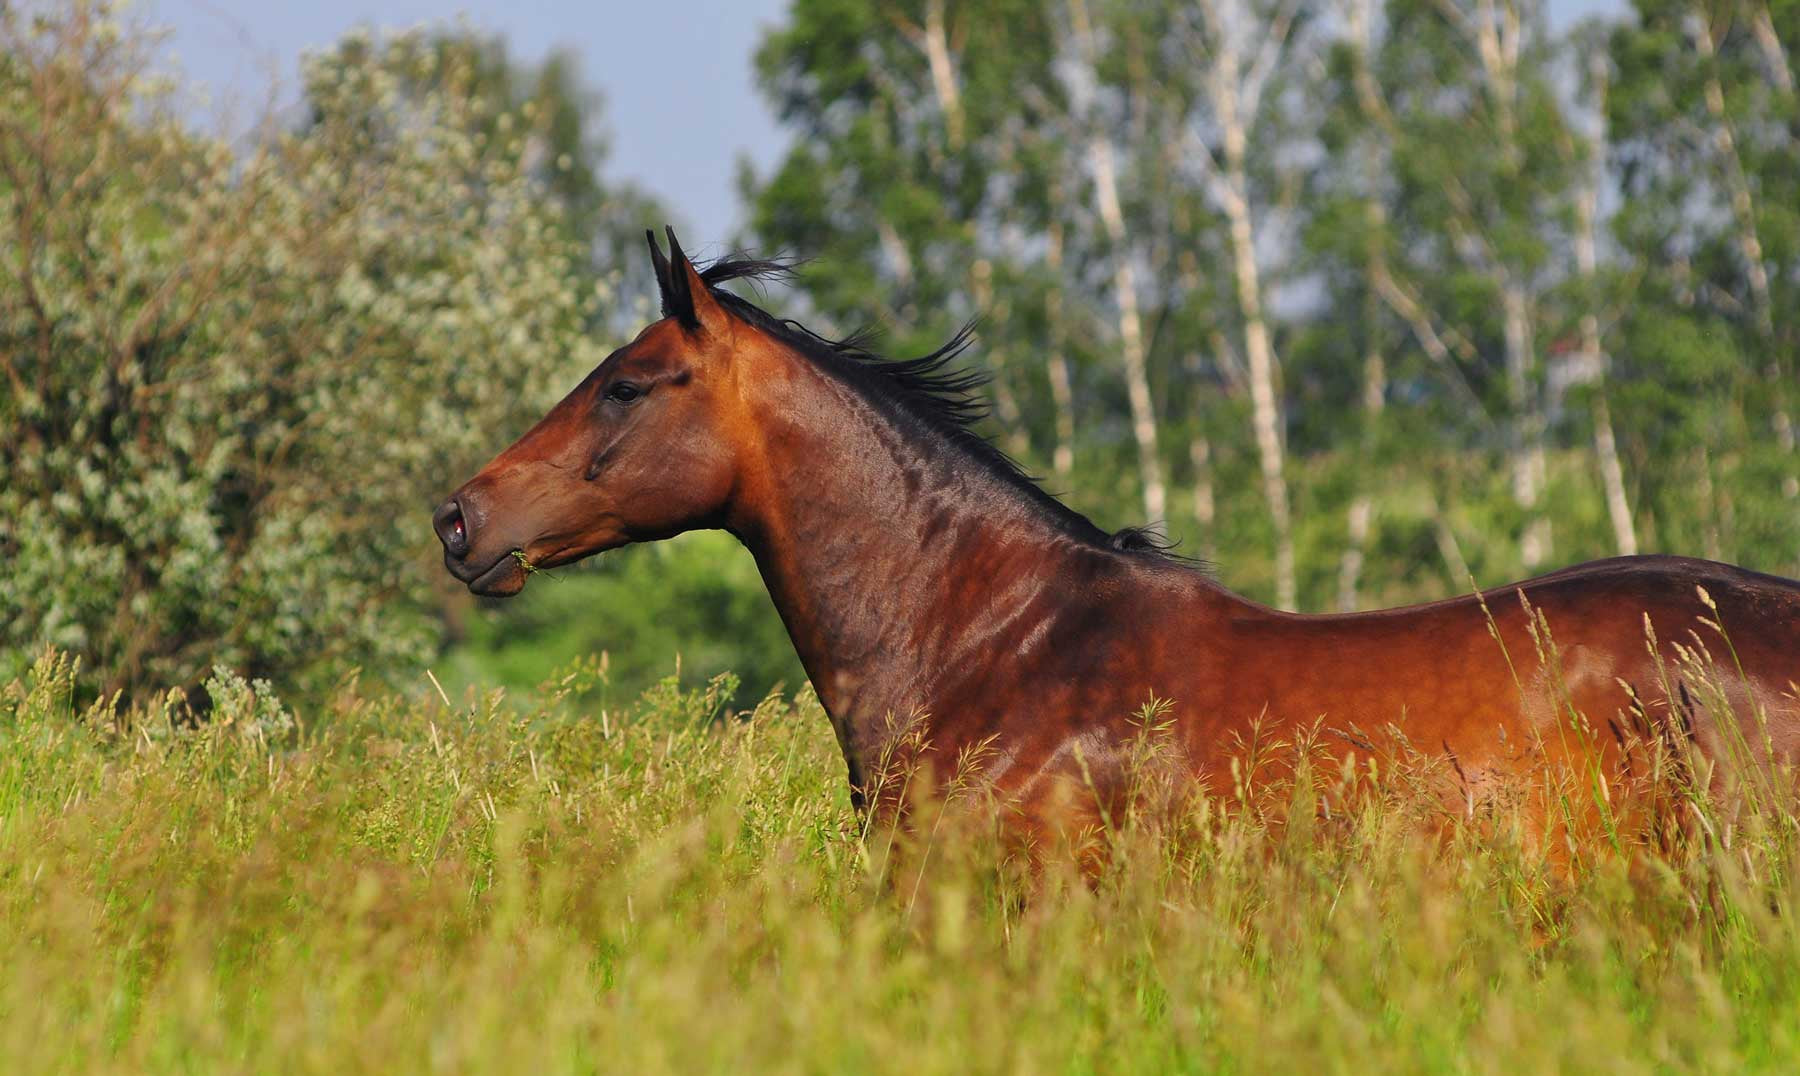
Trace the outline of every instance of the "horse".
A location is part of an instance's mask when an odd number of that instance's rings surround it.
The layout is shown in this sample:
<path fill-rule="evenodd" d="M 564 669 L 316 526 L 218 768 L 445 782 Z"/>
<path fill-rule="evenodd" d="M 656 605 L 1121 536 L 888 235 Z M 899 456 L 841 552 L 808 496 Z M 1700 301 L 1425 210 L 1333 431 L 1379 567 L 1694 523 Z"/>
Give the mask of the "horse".
<path fill-rule="evenodd" d="M 668 229 L 668 256 L 647 233 L 664 315 L 606 358 L 551 410 L 434 511 L 447 570 L 477 595 L 517 595 L 532 574 L 621 546 L 703 528 L 728 530 L 750 551 L 840 744 L 856 810 L 884 808 L 880 772 L 900 753 L 947 770 L 970 759 L 1008 807 L 1006 828 L 1030 841 L 1102 820 L 1131 786 L 1130 763 L 1152 710 L 1182 781 L 1218 791 L 1248 742 L 1329 742 L 1352 766 L 1379 753 L 1376 728 L 1443 764 L 1450 799 L 1471 810 L 1512 781 L 1557 765 L 1619 788 L 1650 744 L 1673 745 L 1704 767 L 1749 743 L 1764 760 L 1788 764 L 1800 748 L 1800 583 L 1719 563 L 1673 556 L 1615 557 L 1431 604 L 1352 614 L 1306 615 L 1274 610 L 1236 595 L 1143 529 L 1107 532 L 1047 492 L 971 427 L 982 414 L 978 377 L 957 368 L 969 330 L 918 359 L 883 359 L 860 337 L 830 339 L 768 312 L 723 285 L 783 274 L 786 264 L 731 256 L 697 269 Z M 1731 656 L 1709 687 L 1684 659 L 1716 651 Z"/>

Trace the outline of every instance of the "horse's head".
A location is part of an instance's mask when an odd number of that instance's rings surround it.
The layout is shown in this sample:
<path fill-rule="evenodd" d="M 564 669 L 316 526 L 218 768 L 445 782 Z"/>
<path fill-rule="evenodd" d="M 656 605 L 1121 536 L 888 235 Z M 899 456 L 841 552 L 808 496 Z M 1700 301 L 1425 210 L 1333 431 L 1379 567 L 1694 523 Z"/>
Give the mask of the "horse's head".
<path fill-rule="evenodd" d="M 753 332 L 724 309 L 680 249 L 670 229 L 670 257 L 665 259 L 652 235 L 649 239 L 665 316 L 608 357 L 530 430 L 497 456 L 435 511 L 433 521 L 450 572 L 479 594 L 512 595 L 523 589 L 529 570 L 563 565 L 626 543 L 667 537 L 689 529 L 721 525 L 737 472 L 732 425 L 735 419 L 732 354 L 739 346 L 736 335 Z"/>

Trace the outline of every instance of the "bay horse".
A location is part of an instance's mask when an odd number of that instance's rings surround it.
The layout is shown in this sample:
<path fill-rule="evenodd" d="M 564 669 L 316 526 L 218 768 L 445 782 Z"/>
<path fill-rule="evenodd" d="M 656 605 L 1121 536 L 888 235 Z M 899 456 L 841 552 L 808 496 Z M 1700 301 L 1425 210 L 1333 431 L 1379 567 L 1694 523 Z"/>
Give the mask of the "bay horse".
<path fill-rule="evenodd" d="M 1108 533 L 1046 492 L 974 431 L 979 379 L 952 365 L 970 339 L 967 330 L 920 359 L 885 361 L 858 339 L 831 340 L 774 316 L 722 285 L 782 273 L 782 264 L 730 258 L 696 270 L 669 229 L 669 256 L 648 236 L 664 315 L 603 361 L 540 421 L 457 490 L 433 515 L 448 571 L 479 595 L 516 595 L 534 570 L 565 565 L 608 549 L 704 527 L 729 531 L 750 550 L 840 743 L 856 808 L 869 811 L 877 770 L 894 750 L 902 717 L 911 720 L 917 752 L 940 762 L 974 757 L 1028 839 L 1065 825 L 1070 781 L 1093 791 L 1089 820 L 1127 785 L 1130 750 L 1153 700 L 1186 777 L 1216 789 L 1247 740 L 1326 728 L 1352 760 L 1376 750 L 1369 729 L 1393 728 L 1419 752 L 1450 763 L 1456 796 L 1472 806 L 1495 787 L 1560 761 L 1617 783 L 1631 773 L 1634 743 L 1677 739 L 1702 760 L 1723 758 L 1739 742 L 1786 763 L 1800 748 L 1800 583 L 1717 563 L 1662 555 L 1605 559 L 1480 593 L 1412 607 L 1352 614 L 1299 616 L 1240 598 L 1138 529 Z M 1730 653 L 1715 691 L 1729 709 L 1696 705 L 1702 686 L 1677 665 L 1676 647 L 1705 648 L 1704 628 L 1718 654 Z"/>

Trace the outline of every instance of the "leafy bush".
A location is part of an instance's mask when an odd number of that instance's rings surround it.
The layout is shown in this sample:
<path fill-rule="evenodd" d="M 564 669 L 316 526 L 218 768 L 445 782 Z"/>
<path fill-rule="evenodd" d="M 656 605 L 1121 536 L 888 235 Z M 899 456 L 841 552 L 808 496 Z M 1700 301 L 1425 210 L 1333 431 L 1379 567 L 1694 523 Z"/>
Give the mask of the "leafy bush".
<path fill-rule="evenodd" d="M 747 708 L 776 688 L 794 690 L 805 682 L 805 674 L 748 551 L 722 532 L 697 532 L 669 541 L 610 552 L 576 569 L 541 574 L 522 599 L 476 602 L 464 613 L 454 604 L 459 638 L 441 672 L 452 687 L 477 684 L 529 688 L 578 655 L 606 655 L 608 687 L 614 698 L 632 699 L 672 672 L 689 684 L 732 671 L 743 686 L 732 701 Z"/>
<path fill-rule="evenodd" d="M 149 685 L 195 685 L 217 664 L 293 687 L 317 685 L 351 664 L 422 655 L 434 640 L 431 504 L 596 360 L 585 332 L 605 296 L 531 173 L 543 148 L 526 108 L 497 114 L 492 95 L 475 92 L 468 53 L 435 47 L 427 36 L 354 37 L 305 64 L 306 122 L 297 129 L 263 131 L 246 150 L 189 129 L 173 114 L 170 85 L 147 74 L 151 58 L 104 4 L 47 11 L 0 8 L 0 422 L 0 674 L 48 643 L 84 654 L 85 690 L 137 692 Z"/>

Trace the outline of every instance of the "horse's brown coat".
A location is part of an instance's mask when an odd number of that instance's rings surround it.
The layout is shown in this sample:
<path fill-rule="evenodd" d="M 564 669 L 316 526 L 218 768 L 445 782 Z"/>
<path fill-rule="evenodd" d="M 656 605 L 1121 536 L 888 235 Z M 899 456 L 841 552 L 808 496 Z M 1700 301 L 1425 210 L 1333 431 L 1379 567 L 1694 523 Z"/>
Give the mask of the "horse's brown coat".
<path fill-rule="evenodd" d="M 1750 740 L 1791 761 L 1800 751 L 1800 584 L 1721 564 L 1661 555 L 1599 561 L 1472 596 L 1391 611 L 1317 617 L 1276 612 L 1233 595 L 1200 571 L 1158 553 L 1115 549 L 997 467 L 977 465 L 967 446 L 759 323 L 706 284 L 677 249 L 663 288 L 686 281 L 675 310 L 606 360 L 545 418 L 462 487 L 437 515 L 449 569 L 481 593 L 516 594 L 527 578 L 510 553 L 549 568 L 619 545 L 701 527 L 726 528 L 750 549 L 838 735 L 859 804 L 898 727 L 914 716 L 927 756 L 945 763 L 977 750 L 986 779 L 1020 808 L 1013 816 L 1027 832 L 1047 825 L 1052 786 L 1069 777 L 1105 795 L 1123 783 L 1140 710 L 1163 699 L 1180 762 L 1196 779 L 1220 781 L 1248 736 L 1291 738 L 1320 727 L 1350 755 L 1369 753 L 1376 730 L 1393 730 L 1418 752 L 1447 760 L 1469 802 L 1503 782 L 1563 761 L 1617 781 L 1630 766 L 1630 745 L 1676 735 L 1716 758 L 1728 736 L 1678 681 L 1672 646 L 1701 640 L 1713 653 Z M 644 391 L 632 402 L 608 398 L 624 381 Z M 1541 617 L 1553 643 L 1533 634 L 1532 617 Z M 1723 625 L 1732 651 L 1704 618 Z"/>

